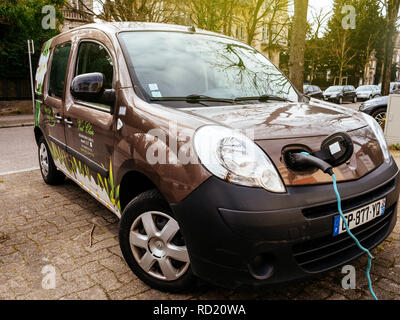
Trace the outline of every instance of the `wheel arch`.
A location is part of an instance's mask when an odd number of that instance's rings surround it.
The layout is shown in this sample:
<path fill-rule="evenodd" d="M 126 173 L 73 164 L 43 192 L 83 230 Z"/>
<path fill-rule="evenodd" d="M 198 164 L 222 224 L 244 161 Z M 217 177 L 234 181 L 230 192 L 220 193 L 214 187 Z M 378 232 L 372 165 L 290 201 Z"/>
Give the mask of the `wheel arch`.
<path fill-rule="evenodd" d="M 120 200 L 121 210 L 123 210 L 130 201 L 140 194 L 144 192 L 152 189 L 156 189 L 162 194 L 159 189 L 153 181 L 146 175 L 139 171 L 135 170 L 132 170 L 125 172 L 120 181 Z"/>
<path fill-rule="evenodd" d="M 45 136 L 44 135 L 41 129 L 37 126 L 36 125 L 34 129 L 34 133 L 36 144 L 40 143 L 39 142 L 39 140 L 41 136 Z"/>

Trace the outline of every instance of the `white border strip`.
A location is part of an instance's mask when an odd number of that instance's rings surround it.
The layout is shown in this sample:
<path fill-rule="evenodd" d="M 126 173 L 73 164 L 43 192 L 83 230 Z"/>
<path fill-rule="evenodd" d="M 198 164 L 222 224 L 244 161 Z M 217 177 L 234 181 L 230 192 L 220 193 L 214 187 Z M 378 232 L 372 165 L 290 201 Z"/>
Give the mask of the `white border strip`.
<path fill-rule="evenodd" d="M 0 172 L 0 176 L 5 175 L 13 174 L 18 173 L 26 172 L 35 170 L 39 170 L 41 168 L 39 167 L 33 167 L 31 168 L 18 170 L 5 172 Z"/>

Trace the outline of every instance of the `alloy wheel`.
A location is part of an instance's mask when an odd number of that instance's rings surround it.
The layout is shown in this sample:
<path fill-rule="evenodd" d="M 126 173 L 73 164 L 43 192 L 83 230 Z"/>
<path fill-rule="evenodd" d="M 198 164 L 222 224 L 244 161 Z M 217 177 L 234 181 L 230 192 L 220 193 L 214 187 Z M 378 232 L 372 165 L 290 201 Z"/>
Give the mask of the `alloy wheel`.
<path fill-rule="evenodd" d="M 156 211 L 150 211 L 141 214 L 136 218 L 131 227 L 129 237 L 130 246 L 134 257 L 139 266 L 148 274 L 158 279 L 168 281 L 178 280 L 186 271 L 190 264 L 189 256 L 177 221 L 170 216 L 164 213 Z"/>
<path fill-rule="evenodd" d="M 46 176 L 48 175 L 49 171 L 49 160 L 48 156 L 47 149 L 44 143 L 42 143 L 40 147 L 39 159 L 40 163 L 41 170 L 43 175 Z"/>
<path fill-rule="evenodd" d="M 375 115 L 374 119 L 376 120 L 381 127 L 383 131 L 385 125 L 386 117 L 386 113 L 387 112 L 383 111 Z"/>

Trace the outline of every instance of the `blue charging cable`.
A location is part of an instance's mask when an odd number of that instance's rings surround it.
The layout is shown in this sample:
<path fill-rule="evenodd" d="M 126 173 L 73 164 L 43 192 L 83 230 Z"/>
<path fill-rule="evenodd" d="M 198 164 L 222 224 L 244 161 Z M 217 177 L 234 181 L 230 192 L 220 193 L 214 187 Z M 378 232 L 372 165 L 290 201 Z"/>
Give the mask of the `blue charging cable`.
<path fill-rule="evenodd" d="M 336 178 L 331 168 L 322 169 L 324 168 L 322 167 L 319 168 L 325 172 L 330 174 L 332 178 L 334 191 L 336 195 L 337 199 L 338 209 L 340 215 L 344 223 L 345 227 L 346 230 L 349 235 L 355 242 L 359 248 L 363 251 L 367 253 L 368 257 L 368 265 L 366 273 L 368 281 L 370 291 L 375 300 L 378 300 L 372 288 L 372 284 L 370 276 L 371 262 L 374 257 L 372 255 L 369 250 L 365 248 L 361 245 L 359 241 L 353 234 L 350 230 L 346 219 L 344 216 L 341 206 L 341 200 L 339 192 L 337 187 L 337 183 Z M 310 154 L 306 152 L 302 152 L 300 153 L 306 155 L 310 156 Z M 319 164 L 314 162 L 314 166 Z"/>
<path fill-rule="evenodd" d="M 356 243 L 357 245 L 360 249 L 368 254 L 368 265 L 367 270 L 366 272 L 370 291 L 375 300 L 379 300 L 378 299 L 373 290 L 370 276 L 371 262 L 374 257 L 372 255 L 369 250 L 363 247 L 360 243 L 358 239 L 353 235 L 348 226 L 347 221 L 343 214 L 341 206 L 341 200 L 340 195 L 338 191 L 336 179 L 335 175 L 332 172 L 331 178 L 332 176 L 333 186 L 334 190 L 337 198 L 338 210 L 343 221 L 347 232 L 350 236 Z"/>

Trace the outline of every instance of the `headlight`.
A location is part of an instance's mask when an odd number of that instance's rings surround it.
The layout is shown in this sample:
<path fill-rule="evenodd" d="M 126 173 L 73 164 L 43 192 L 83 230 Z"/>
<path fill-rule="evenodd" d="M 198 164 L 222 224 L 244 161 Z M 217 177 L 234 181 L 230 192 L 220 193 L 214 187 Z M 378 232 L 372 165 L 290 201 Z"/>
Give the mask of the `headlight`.
<path fill-rule="evenodd" d="M 231 129 L 222 126 L 212 125 L 208 125 L 202 127 L 197 130 L 194 136 L 194 148 L 202 164 L 214 175 L 224 180 L 244 186 L 260 187 L 273 192 L 284 192 L 286 191 L 283 183 L 273 164 L 266 154 L 248 137 Z"/>
<path fill-rule="evenodd" d="M 390 154 L 388 146 L 383 132 L 382 129 L 375 119 L 367 114 L 363 113 L 361 113 L 367 122 L 374 133 L 377 139 L 383 154 L 385 162 L 390 162 Z"/>

